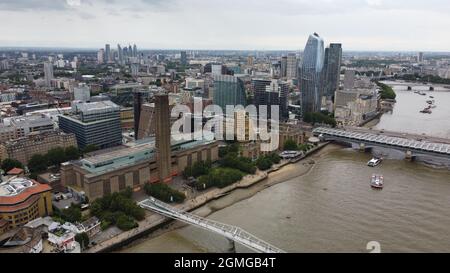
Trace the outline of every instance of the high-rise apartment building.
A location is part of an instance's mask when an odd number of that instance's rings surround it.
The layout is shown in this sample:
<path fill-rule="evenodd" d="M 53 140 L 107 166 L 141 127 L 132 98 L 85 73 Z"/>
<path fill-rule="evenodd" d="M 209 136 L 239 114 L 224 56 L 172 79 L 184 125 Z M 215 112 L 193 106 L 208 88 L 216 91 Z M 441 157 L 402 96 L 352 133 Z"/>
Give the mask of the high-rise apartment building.
<path fill-rule="evenodd" d="M 44 65 L 44 71 L 45 83 L 47 87 L 51 87 L 51 82 L 54 78 L 53 69 L 53 64 L 50 62 L 45 62 Z"/>
<path fill-rule="evenodd" d="M 310 35 L 305 47 L 299 82 L 302 100 L 302 111 L 303 115 L 310 112 L 318 112 L 321 110 L 321 106 L 323 91 L 323 70 L 325 53 L 324 52 L 324 41 L 316 32 L 312 35 Z"/>
<path fill-rule="evenodd" d="M 105 51 L 104 49 L 100 49 L 97 54 L 97 63 L 99 64 L 103 64 L 105 61 Z"/>

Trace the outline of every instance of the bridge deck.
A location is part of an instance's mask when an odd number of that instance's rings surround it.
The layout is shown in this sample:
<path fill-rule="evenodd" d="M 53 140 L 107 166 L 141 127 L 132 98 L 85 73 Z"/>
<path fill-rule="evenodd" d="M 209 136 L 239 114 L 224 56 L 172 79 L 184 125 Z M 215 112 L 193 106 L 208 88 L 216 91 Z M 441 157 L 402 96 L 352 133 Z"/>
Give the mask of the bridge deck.
<path fill-rule="evenodd" d="M 167 204 L 153 198 L 149 198 L 139 203 L 141 207 L 158 213 L 171 218 L 214 232 L 243 245 L 258 252 L 267 253 L 284 253 L 284 251 L 262 240 L 240 228 L 204 218 L 198 216 L 190 213 L 179 210 Z"/>
<path fill-rule="evenodd" d="M 441 156 L 448 156 L 450 160 L 450 144 L 442 143 L 437 143 L 426 141 L 421 141 L 413 139 L 404 138 L 392 136 L 382 135 L 371 133 L 357 132 L 346 130 L 341 129 L 321 128 L 317 128 L 313 130 L 313 134 L 317 135 L 321 134 L 325 136 L 341 138 L 347 139 L 351 141 L 356 141 L 367 142 L 375 144 L 379 144 L 405 149 L 433 154 Z"/>

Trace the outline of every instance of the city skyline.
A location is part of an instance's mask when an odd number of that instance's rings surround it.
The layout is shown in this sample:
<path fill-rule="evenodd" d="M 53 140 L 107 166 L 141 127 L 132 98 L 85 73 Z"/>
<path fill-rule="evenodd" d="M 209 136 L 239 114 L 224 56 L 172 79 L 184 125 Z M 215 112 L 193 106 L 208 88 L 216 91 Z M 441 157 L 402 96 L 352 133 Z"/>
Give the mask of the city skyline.
<path fill-rule="evenodd" d="M 75 0 L 46 1 L 20 0 L 22 1 L 1 1 L 0 6 L 0 15 L 7 21 L 14 20 L 15 24 L 3 24 L 0 29 L 4 34 L 0 40 L 0 44 L 5 47 L 26 47 L 101 48 L 107 40 L 113 45 L 118 39 L 139 44 L 142 49 L 239 50 L 301 50 L 310 33 L 317 32 L 329 42 L 338 42 L 345 45 L 344 51 L 411 51 L 446 52 L 450 46 L 450 39 L 446 38 L 446 26 L 449 22 L 444 13 L 450 9 L 450 3 L 442 0 L 434 0 L 425 4 L 420 1 L 397 1 L 393 3 L 383 0 L 323 0 L 312 3 L 305 1 L 284 0 L 273 3 L 269 1 L 234 1 L 223 3 L 216 1 L 189 0 L 181 2 L 177 0 L 164 1 L 136 0 L 126 8 L 118 2 L 108 4 L 104 1 Z M 420 37 L 439 37 L 439 39 L 416 39 Z"/>

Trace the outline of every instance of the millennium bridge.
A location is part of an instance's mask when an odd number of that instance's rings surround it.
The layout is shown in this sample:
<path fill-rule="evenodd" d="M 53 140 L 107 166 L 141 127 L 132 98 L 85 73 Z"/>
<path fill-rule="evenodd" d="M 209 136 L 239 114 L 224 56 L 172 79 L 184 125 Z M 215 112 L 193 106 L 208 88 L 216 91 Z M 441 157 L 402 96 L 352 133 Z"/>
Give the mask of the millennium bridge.
<path fill-rule="evenodd" d="M 204 218 L 198 216 L 175 208 L 152 197 L 139 203 L 142 208 L 155 212 L 167 217 L 184 222 L 191 225 L 213 232 L 227 238 L 230 244 L 229 249 L 230 252 L 235 252 L 235 242 L 239 243 L 259 253 L 284 253 L 286 252 L 260 239 L 240 228 Z"/>
<path fill-rule="evenodd" d="M 403 134 L 404 137 L 386 135 L 382 132 L 375 133 L 373 132 L 365 132 L 361 130 L 341 129 L 336 129 L 321 127 L 313 130 L 313 134 L 327 141 L 334 141 L 360 145 L 360 149 L 369 149 L 375 147 L 379 147 L 398 150 L 405 152 L 407 159 L 412 159 L 418 156 L 423 156 L 423 155 L 447 159 L 450 159 L 450 143 L 434 142 L 431 140 L 420 140 L 408 138 L 408 134 Z"/>

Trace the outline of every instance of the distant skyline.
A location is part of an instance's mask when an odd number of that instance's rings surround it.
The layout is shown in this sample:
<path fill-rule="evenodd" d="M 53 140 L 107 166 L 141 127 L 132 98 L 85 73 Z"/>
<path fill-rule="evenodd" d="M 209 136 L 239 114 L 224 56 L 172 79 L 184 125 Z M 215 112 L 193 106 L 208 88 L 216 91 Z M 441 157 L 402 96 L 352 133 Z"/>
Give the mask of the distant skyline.
<path fill-rule="evenodd" d="M 344 51 L 401 51 L 450 52 L 450 38 L 448 34 L 450 23 L 450 1 L 446 0 L 295 0 L 243 0 L 131 0 L 125 1 L 105 0 L 2 0 L 0 3 L 0 16 L 3 22 L 0 26 L 0 47 L 36 47 L 98 49 L 109 43 L 114 50 L 117 44 L 137 44 L 140 49 L 232 50 L 281 50 L 298 51 L 303 49 L 310 34 L 317 32 L 324 38 L 326 46 L 330 43 L 342 43 Z"/>

